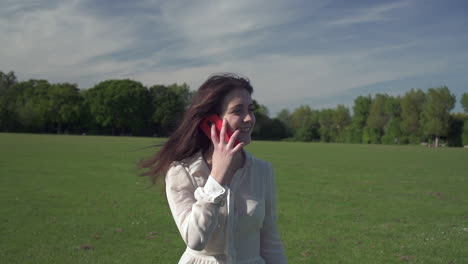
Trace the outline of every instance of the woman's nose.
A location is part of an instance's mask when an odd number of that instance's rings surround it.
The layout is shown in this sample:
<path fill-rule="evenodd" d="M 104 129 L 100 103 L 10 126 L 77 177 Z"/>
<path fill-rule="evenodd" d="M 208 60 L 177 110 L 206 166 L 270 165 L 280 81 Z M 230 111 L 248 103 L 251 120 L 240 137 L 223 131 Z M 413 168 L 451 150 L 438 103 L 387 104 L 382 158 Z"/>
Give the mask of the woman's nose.
<path fill-rule="evenodd" d="M 247 123 L 248 122 L 252 122 L 253 118 L 253 113 L 248 113 L 245 117 L 243 121 Z"/>

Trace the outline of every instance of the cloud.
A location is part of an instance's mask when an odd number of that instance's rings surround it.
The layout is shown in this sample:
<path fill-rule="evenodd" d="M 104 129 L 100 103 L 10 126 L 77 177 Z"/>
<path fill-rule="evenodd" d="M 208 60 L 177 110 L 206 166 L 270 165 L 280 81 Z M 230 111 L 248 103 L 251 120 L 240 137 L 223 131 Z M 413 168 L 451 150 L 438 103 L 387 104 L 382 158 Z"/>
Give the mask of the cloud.
<path fill-rule="evenodd" d="M 304 99 L 331 95 L 354 88 L 380 82 L 400 79 L 412 76 L 436 72 L 447 67 L 448 61 L 434 62 L 423 68 L 415 66 L 423 63 L 422 58 L 402 58 L 391 61 L 381 59 L 382 54 L 400 48 L 393 46 L 386 47 L 380 47 L 374 50 L 366 50 L 349 53 L 330 55 L 316 55 L 302 56 L 268 55 L 256 57 L 254 61 L 247 59 L 242 59 L 216 63 L 214 64 L 162 71 L 149 71 L 138 76 L 138 78 L 146 83 L 150 83 L 155 80 L 166 83 L 171 83 L 182 79 L 187 81 L 191 87 L 198 87 L 208 75 L 214 72 L 225 71 L 236 72 L 250 77 L 255 89 L 254 96 L 262 103 L 273 107 L 273 113 L 283 106 L 291 105 L 295 102 L 304 102 Z"/>
<path fill-rule="evenodd" d="M 410 1 L 401 1 L 399 2 L 391 2 L 369 7 L 362 7 L 352 11 L 349 15 L 344 14 L 343 16 L 337 19 L 329 21 L 327 24 L 330 26 L 349 26 L 355 24 L 361 23 L 378 22 L 395 20 L 398 18 L 394 15 L 392 17 L 389 13 L 398 9 L 406 8 L 412 5 Z"/>
<path fill-rule="evenodd" d="M 456 63 L 458 68 L 467 69 L 466 37 L 446 38 L 442 41 L 435 33 L 423 34 L 411 27 L 413 22 L 408 14 L 409 10 L 418 8 L 417 2 L 389 2 L 372 6 L 335 6 L 329 1 L 227 1 L 115 1 L 110 7 L 107 2 L 82 0 L 62 1 L 20 1 L 4 0 L 0 14 L 0 59 L 5 71 L 14 70 L 20 78 L 46 78 L 53 82 L 75 82 L 85 89 L 101 81 L 114 78 L 133 78 L 147 85 L 187 82 L 194 90 L 213 72 L 234 72 L 246 75 L 252 80 L 258 101 L 272 108 L 272 114 L 284 106 L 292 106 L 322 97 L 377 83 L 446 71 Z M 404 21 L 394 27 L 395 21 L 403 17 Z M 443 24 L 440 28 L 454 28 L 449 24 Z M 460 20 L 454 20 L 450 23 L 460 24 Z M 366 22 L 366 31 L 361 27 Z"/>
<path fill-rule="evenodd" d="M 10 8 L 16 11 L 9 17 L 0 17 L 0 24 L 7 26 L 0 28 L 2 47 L 0 54 L 2 61 L 2 66 L 12 70 L 16 70 L 20 74 L 27 73 L 28 77 L 37 76 L 53 76 L 64 81 L 73 79 L 78 82 L 79 76 L 88 75 L 98 75 L 118 71 L 123 66 L 109 63 L 104 68 L 97 65 L 89 65 L 88 61 L 100 56 L 130 47 L 133 43 L 132 36 L 132 29 L 123 23 L 113 23 L 116 21 L 103 21 L 86 13 L 85 11 L 80 9 L 78 1 L 64 1 L 44 9 L 29 9 L 30 5 L 22 6 L 16 5 Z M 63 79 L 59 77 L 63 74 Z"/>

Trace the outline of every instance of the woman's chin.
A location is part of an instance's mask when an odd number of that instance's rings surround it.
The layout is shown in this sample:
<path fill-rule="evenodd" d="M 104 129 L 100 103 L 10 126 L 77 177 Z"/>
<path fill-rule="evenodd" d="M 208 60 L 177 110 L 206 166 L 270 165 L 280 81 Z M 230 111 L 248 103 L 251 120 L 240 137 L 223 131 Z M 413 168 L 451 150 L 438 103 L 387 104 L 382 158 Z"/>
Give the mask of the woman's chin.
<path fill-rule="evenodd" d="M 251 137 L 250 135 L 246 135 L 246 136 L 239 137 L 238 140 L 240 142 L 244 143 L 244 145 L 247 145 L 251 143 Z"/>

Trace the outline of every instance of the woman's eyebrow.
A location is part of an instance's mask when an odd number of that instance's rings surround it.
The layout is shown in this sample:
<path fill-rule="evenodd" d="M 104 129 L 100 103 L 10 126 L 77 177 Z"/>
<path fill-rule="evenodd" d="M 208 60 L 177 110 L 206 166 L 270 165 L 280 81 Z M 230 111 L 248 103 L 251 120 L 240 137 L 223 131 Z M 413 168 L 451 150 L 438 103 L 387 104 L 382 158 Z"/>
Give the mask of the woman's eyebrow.
<path fill-rule="evenodd" d="M 229 108 L 232 109 L 238 108 L 241 107 L 245 106 L 241 103 L 236 105 L 235 105 Z"/>

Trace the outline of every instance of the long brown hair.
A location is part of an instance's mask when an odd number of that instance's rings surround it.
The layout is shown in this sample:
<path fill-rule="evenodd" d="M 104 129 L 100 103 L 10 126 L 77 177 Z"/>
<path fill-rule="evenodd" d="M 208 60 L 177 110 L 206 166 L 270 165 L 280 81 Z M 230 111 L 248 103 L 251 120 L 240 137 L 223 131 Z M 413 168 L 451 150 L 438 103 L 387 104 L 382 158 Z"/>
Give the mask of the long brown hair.
<path fill-rule="evenodd" d="M 199 127 L 200 123 L 207 117 L 213 114 L 221 115 L 221 104 L 224 97 L 231 91 L 235 89 L 245 89 L 252 95 L 253 89 L 248 78 L 229 73 L 211 75 L 200 87 L 194 96 L 191 103 L 179 125 L 162 147 L 153 157 L 140 163 L 140 167 L 148 170 L 143 175 L 151 177 L 154 184 L 161 176 L 164 176 L 172 163 L 175 161 L 179 161 L 192 156 L 200 150 L 206 151 L 210 146 L 211 142 Z"/>

